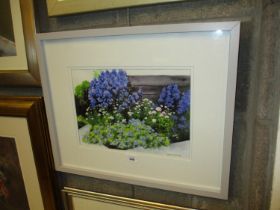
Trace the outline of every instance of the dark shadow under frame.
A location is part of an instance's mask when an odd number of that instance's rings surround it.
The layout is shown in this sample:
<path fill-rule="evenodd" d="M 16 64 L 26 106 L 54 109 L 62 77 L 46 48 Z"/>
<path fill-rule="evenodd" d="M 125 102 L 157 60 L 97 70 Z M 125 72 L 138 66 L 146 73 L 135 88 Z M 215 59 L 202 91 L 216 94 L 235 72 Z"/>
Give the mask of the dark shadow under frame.
<path fill-rule="evenodd" d="M 22 22 L 26 52 L 27 61 L 28 69 L 24 70 L 0 70 L 0 86 L 28 86 L 37 87 L 41 86 L 39 71 L 37 56 L 35 46 L 35 39 L 36 29 L 35 24 L 34 11 L 33 0 L 19 0 L 20 2 Z"/>
<path fill-rule="evenodd" d="M 44 106 L 43 97 L 0 97 L 0 116 L 11 117 L 19 117 L 26 118 L 28 126 L 34 158 L 41 192 L 42 197 L 45 210 L 53 210 L 58 209 L 58 193 L 55 174 L 54 163 L 52 153 L 47 121 Z"/>

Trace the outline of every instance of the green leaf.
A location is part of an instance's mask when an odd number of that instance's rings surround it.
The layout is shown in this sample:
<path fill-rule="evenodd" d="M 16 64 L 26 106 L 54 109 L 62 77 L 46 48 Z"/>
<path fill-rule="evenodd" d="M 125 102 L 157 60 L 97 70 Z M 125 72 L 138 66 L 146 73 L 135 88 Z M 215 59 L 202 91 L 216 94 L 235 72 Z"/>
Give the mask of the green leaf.
<path fill-rule="evenodd" d="M 90 86 L 90 82 L 86 80 L 84 81 L 80 84 L 75 87 L 75 91 L 74 95 L 80 99 L 83 99 L 85 91 L 87 91 L 88 90 Z"/>
<path fill-rule="evenodd" d="M 103 70 L 94 70 L 93 73 L 93 78 L 98 78 Z"/>

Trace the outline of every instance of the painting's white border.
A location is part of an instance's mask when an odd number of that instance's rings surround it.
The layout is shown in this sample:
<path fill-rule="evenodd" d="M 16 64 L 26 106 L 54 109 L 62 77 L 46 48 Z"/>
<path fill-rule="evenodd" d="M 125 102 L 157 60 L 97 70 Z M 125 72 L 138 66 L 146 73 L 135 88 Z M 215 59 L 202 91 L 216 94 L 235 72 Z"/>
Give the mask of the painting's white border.
<path fill-rule="evenodd" d="M 237 68 L 238 49 L 240 25 L 239 22 L 219 22 L 215 23 L 198 23 L 150 26 L 143 26 L 103 29 L 98 29 L 79 31 L 63 32 L 59 32 L 37 35 L 37 44 L 39 55 L 39 60 L 46 106 L 50 129 L 54 156 L 57 170 L 107 179 L 158 188 L 218 198 L 227 199 L 228 193 L 228 186 L 230 166 L 232 132 L 233 126 L 235 91 Z M 55 90 L 51 90 L 53 85 L 58 87 L 60 81 L 56 78 L 49 75 L 50 71 L 49 67 L 54 63 L 48 63 L 47 58 L 48 55 L 46 51 L 49 41 L 55 41 L 56 44 L 70 42 L 76 43 L 76 40 L 81 41 L 85 38 L 112 37 L 116 36 L 168 34 L 179 33 L 188 33 L 191 32 L 206 32 L 221 35 L 224 31 L 229 35 L 227 60 L 228 58 L 228 63 L 225 75 L 228 75 L 221 80 L 226 83 L 224 99 L 217 101 L 211 101 L 211 103 L 224 107 L 221 111 L 221 115 L 216 117 L 226 116 L 220 120 L 225 122 L 223 126 L 223 132 L 224 137 L 221 143 L 221 139 L 213 140 L 219 148 L 219 154 L 213 153 L 204 148 L 207 144 L 198 144 L 208 139 L 197 139 L 193 145 L 195 145 L 194 151 L 199 158 L 195 162 L 195 157 L 191 158 L 187 164 L 189 172 L 195 172 L 194 176 L 202 181 L 194 183 L 187 179 L 182 182 L 177 182 L 173 179 L 164 180 L 152 177 L 123 174 L 99 170 L 90 165 L 91 163 L 87 162 L 87 167 L 75 164 L 69 160 L 65 159 L 64 155 L 61 156 L 63 150 L 72 150 L 71 146 L 66 149 L 67 145 L 58 145 L 58 141 L 66 141 L 58 138 L 58 132 L 64 132 L 58 129 L 58 125 L 56 120 L 55 108 L 60 99 L 54 101 L 53 96 Z M 207 165 L 207 158 L 204 157 L 210 157 L 221 165 L 219 169 L 212 169 L 211 165 Z M 209 181 L 213 184 L 205 184 L 209 176 L 216 177 L 215 181 Z M 72 154 L 72 158 L 85 158 L 77 150 L 76 156 Z M 59 64 L 59 59 L 63 59 L 64 54 L 55 55 Z M 202 89 L 204 84 L 197 84 L 197 77 L 194 82 Z M 57 111 L 64 112 L 62 106 Z M 203 96 L 195 95 L 196 100 Z M 143 168 L 143 170 L 153 170 L 150 168 Z M 68 84 L 61 80 L 61 84 Z M 112 150 L 111 154 L 118 153 Z M 67 55 L 70 52 L 65 49 Z M 63 68 L 67 68 L 67 62 Z M 60 121 L 59 128 L 62 129 Z M 70 78 L 65 78 L 66 82 Z M 85 152 L 88 148 L 83 148 Z M 220 122 L 217 120 L 214 124 Z M 207 132 L 211 132 L 208 128 Z M 215 36 L 212 40 L 215 41 Z M 208 145 L 210 147 L 211 141 Z"/>
<path fill-rule="evenodd" d="M 25 45 L 23 30 L 21 13 L 20 4 L 19 0 L 10 0 L 11 12 L 12 14 L 13 28 L 15 40 L 16 50 L 16 56 L 8 56 L 0 57 L 0 71 L 3 70 L 7 71 L 8 70 L 24 70 L 28 69 L 27 64 L 26 52 Z"/>
<path fill-rule="evenodd" d="M 20 165 L 22 173 L 26 192 L 29 206 L 30 210 L 44 210 L 43 201 L 41 195 L 39 183 L 32 149 L 27 120 L 23 118 L 7 117 L 0 117 L 0 136 L 2 137 L 15 138 L 16 148 L 18 153 Z"/>

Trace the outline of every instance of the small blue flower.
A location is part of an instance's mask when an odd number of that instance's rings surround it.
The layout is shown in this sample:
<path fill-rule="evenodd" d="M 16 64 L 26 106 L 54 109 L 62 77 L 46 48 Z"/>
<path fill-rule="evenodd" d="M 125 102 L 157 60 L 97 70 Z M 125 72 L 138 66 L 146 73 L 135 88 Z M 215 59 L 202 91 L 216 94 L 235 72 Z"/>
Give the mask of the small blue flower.
<path fill-rule="evenodd" d="M 88 92 L 88 96 L 90 104 L 91 109 L 99 108 L 112 109 L 114 105 L 120 111 L 127 109 L 132 106 L 138 101 L 142 99 L 142 95 L 141 91 L 134 92 L 130 94 L 128 86 L 128 77 L 125 71 L 114 69 L 110 71 L 107 70 L 102 72 L 98 78 L 93 79 L 90 83 L 89 91 Z"/>
<path fill-rule="evenodd" d="M 180 99 L 180 96 L 181 94 L 177 84 L 171 84 L 166 87 L 163 88 L 160 94 L 158 101 L 159 105 L 167 106 L 168 108 L 172 109 L 176 107 Z"/>
<path fill-rule="evenodd" d="M 186 90 L 183 94 L 180 100 L 178 105 L 177 112 L 179 115 L 183 114 L 188 111 L 189 111 L 190 107 L 190 91 L 188 90 Z"/>
<path fill-rule="evenodd" d="M 180 118 L 178 120 L 178 128 L 182 130 L 184 129 L 188 129 L 189 127 L 189 125 L 185 116 L 180 116 Z"/>

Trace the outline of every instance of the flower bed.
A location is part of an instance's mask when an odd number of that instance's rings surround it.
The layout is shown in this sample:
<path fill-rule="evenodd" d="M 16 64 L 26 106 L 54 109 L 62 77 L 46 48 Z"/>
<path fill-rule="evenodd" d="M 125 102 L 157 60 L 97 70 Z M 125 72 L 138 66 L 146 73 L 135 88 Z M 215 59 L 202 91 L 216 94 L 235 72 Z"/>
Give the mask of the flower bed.
<path fill-rule="evenodd" d="M 79 127 L 86 125 L 90 125 L 90 132 L 83 137 L 84 143 L 97 144 L 101 144 L 110 148 L 121 149 L 129 149 L 138 147 L 149 148 L 158 148 L 162 146 L 167 146 L 175 142 L 185 141 L 189 139 L 190 105 L 190 90 L 186 87 L 181 91 L 178 84 L 172 83 L 164 86 L 158 95 L 157 100 L 151 100 L 147 98 L 140 88 L 133 87 L 129 81 L 129 77 L 125 71 L 121 70 L 107 70 L 96 73 L 91 81 L 85 81 L 75 87 L 75 97 L 78 120 Z"/>

